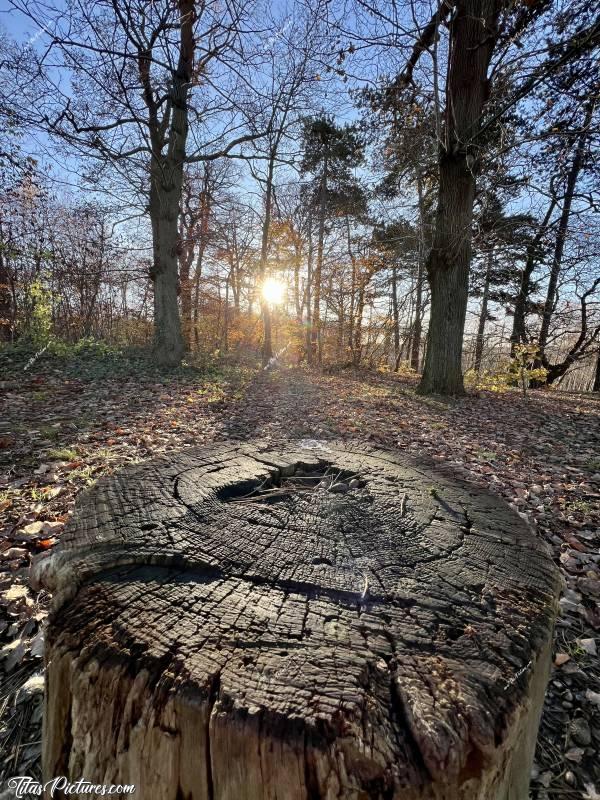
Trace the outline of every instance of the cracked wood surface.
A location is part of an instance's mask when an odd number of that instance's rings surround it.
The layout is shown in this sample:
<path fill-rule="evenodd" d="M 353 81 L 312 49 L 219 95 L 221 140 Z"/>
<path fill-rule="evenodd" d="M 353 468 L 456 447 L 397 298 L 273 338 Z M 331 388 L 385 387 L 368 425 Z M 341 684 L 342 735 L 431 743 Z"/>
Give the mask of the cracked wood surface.
<path fill-rule="evenodd" d="M 236 443 L 187 450 L 165 459 L 133 467 L 100 482 L 82 499 L 59 548 L 36 564 L 36 579 L 54 592 L 55 608 L 48 633 L 44 769 L 47 776 L 66 774 L 105 783 L 136 783 L 141 800 L 356 798 L 526 800 L 530 764 L 546 680 L 559 576 L 546 550 L 522 520 L 499 499 L 394 453 L 356 444 L 327 443 L 326 448 L 306 449 L 292 444 L 276 453 L 258 443 Z M 346 493 L 285 490 L 285 477 L 317 474 L 327 466 L 343 476 L 359 476 L 362 487 Z M 284 486 L 268 500 L 255 491 Z"/>

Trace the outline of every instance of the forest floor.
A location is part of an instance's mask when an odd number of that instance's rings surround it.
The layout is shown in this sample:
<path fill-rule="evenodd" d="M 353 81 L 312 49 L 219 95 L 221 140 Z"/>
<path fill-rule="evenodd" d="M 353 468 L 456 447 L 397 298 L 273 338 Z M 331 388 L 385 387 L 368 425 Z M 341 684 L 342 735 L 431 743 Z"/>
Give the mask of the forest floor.
<path fill-rule="evenodd" d="M 23 359 L 7 357 L 6 350 L 0 356 L 0 686 L 0 781 L 15 775 L 39 775 L 43 678 L 43 633 L 50 597 L 28 588 L 28 572 L 32 556 L 54 546 L 71 514 L 77 494 L 101 476 L 128 464 L 220 438 L 303 439 L 357 438 L 449 464 L 460 474 L 504 497 L 552 548 L 565 580 L 555 642 L 555 664 L 545 704 L 531 786 L 531 797 L 600 800 L 600 668 L 595 646 L 600 643 L 600 402 L 597 396 L 546 392 L 492 394 L 482 391 L 454 401 L 417 396 L 413 379 L 388 374 L 346 371 L 330 374 L 282 365 L 269 372 L 233 365 L 162 374 L 141 363 L 115 360 L 41 358 L 26 371 Z"/>

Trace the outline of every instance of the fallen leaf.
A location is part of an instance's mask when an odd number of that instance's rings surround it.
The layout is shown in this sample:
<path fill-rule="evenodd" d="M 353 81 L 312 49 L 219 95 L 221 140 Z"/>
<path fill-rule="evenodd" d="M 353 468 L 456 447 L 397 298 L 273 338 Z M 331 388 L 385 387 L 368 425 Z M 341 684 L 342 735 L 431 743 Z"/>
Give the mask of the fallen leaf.
<path fill-rule="evenodd" d="M 584 786 L 586 790 L 583 795 L 583 800 L 600 800 L 600 795 L 597 791 L 595 785 L 591 783 L 585 783 Z"/>
<path fill-rule="evenodd" d="M 36 521 L 28 524 L 29 525 L 24 526 L 23 531 L 27 534 L 31 535 L 35 535 L 39 534 L 43 531 L 44 527 L 44 522 L 40 521 Z"/>
<path fill-rule="evenodd" d="M 578 645 L 587 653 L 595 656 L 597 653 L 596 643 L 594 638 L 586 638 L 582 639 L 577 639 Z"/>
<path fill-rule="evenodd" d="M 44 632 L 41 627 L 36 635 L 31 641 L 31 655 L 34 657 L 39 658 L 43 656 L 44 650 Z"/>
<path fill-rule="evenodd" d="M 571 656 L 565 653 L 557 653 L 556 657 L 555 658 L 555 662 L 554 662 L 556 666 L 561 666 L 570 660 Z"/>
<path fill-rule="evenodd" d="M 586 692 L 586 699 L 600 708 L 600 693 L 587 689 Z"/>
<path fill-rule="evenodd" d="M 585 750 L 582 748 L 572 748 L 565 753 L 565 758 L 569 760 L 579 764 L 582 760 Z"/>
<path fill-rule="evenodd" d="M 10 603 L 24 599 L 29 595 L 28 587 L 22 584 L 13 584 L 12 586 L 0 595 L 4 601 Z"/>
<path fill-rule="evenodd" d="M 23 639 L 17 638 L 0 649 L 0 660 L 6 661 L 5 668 L 8 673 L 16 666 L 20 664 L 25 654 L 25 643 Z"/>
<path fill-rule="evenodd" d="M 54 487 L 48 486 L 50 487 L 45 487 L 42 491 L 46 499 L 52 499 L 59 495 L 62 487 Z"/>
<path fill-rule="evenodd" d="M 37 543 L 39 547 L 43 549 L 47 549 L 51 547 L 56 543 L 56 539 L 55 537 L 51 537 L 51 538 L 39 540 Z"/>

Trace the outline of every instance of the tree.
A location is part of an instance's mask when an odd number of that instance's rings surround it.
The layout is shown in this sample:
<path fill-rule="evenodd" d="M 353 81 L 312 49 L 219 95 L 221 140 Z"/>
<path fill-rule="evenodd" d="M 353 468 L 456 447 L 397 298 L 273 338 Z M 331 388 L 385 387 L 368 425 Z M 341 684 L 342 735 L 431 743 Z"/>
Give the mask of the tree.
<path fill-rule="evenodd" d="M 475 191 L 475 173 L 478 155 L 475 143 L 481 124 L 483 108 L 489 93 L 487 73 L 496 39 L 500 4 L 497 0 L 458 0 L 449 23 L 450 34 L 447 93 L 442 140 L 440 144 L 438 202 L 432 246 L 426 266 L 431 292 L 431 310 L 427 349 L 423 376 L 419 386 L 420 393 L 462 394 L 464 390 L 462 375 L 462 342 L 467 304 L 471 250 L 471 232 Z"/>
<path fill-rule="evenodd" d="M 486 323 L 493 319 L 489 310 L 491 301 L 506 306 L 513 302 L 520 277 L 518 266 L 523 257 L 524 245 L 528 242 L 533 221 L 528 215 L 506 213 L 504 195 L 511 194 L 518 184 L 512 184 L 507 175 L 498 186 L 493 180 L 480 192 L 476 204 L 476 214 L 473 243 L 476 254 L 471 272 L 471 296 L 482 299 L 475 344 L 473 367 L 477 373 L 481 370 L 484 350 Z"/>
<path fill-rule="evenodd" d="M 45 19 L 44 36 L 39 38 L 39 50 L 28 44 L 14 70 L 22 94 L 20 114 L 27 124 L 55 135 L 81 154 L 98 162 L 100 169 L 123 176 L 144 194 L 143 207 L 150 219 L 153 259 L 150 275 L 154 289 L 154 345 L 157 362 L 166 365 L 178 365 L 184 350 L 178 306 L 178 258 L 181 244 L 178 227 L 185 164 L 222 158 L 262 133 L 239 132 L 244 124 L 243 104 L 238 102 L 238 82 L 247 87 L 243 77 L 237 78 L 249 56 L 239 50 L 239 36 L 252 8 L 247 3 L 231 0 L 227 3 L 159 0 L 150 4 L 137 0 L 100 0 L 89 5 L 78 0 L 51 7 L 28 0 L 11 0 L 13 6 L 32 20 Z M 60 81 L 67 74 L 72 86 L 67 92 Z M 190 121 L 194 132 L 190 140 Z"/>
<path fill-rule="evenodd" d="M 381 253 L 384 264 L 391 273 L 391 295 L 394 349 L 394 368 L 398 371 L 402 355 L 400 317 L 399 283 L 402 277 L 407 276 L 411 281 L 414 288 L 414 300 L 411 304 L 411 310 L 406 328 L 406 349 L 412 368 L 418 361 L 420 351 L 423 308 L 423 295 L 420 227 L 416 228 L 404 220 L 376 226 L 373 232 L 373 244 Z"/>
<path fill-rule="evenodd" d="M 584 12 L 582 24 L 577 25 L 578 11 L 558 9 L 548 22 L 544 17 L 552 7 L 547 3 L 476 2 L 472 0 L 440 1 L 428 22 L 419 26 L 418 4 L 411 4 L 417 35 L 401 71 L 387 86 L 383 101 L 394 110 L 399 109 L 398 121 L 403 126 L 409 109 L 431 103 L 435 135 L 439 143 L 438 170 L 438 204 L 432 244 L 426 263 L 432 299 L 426 363 L 419 391 L 459 394 L 463 391 L 461 368 L 463 331 L 467 304 L 474 201 L 476 197 L 476 178 L 490 166 L 484 160 L 494 127 L 504 124 L 521 101 L 526 101 L 541 84 L 585 53 L 593 53 L 600 34 L 600 22 L 591 18 L 583 3 L 577 3 L 578 10 Z M 414 33 L 377 3 L 357 3 L 372 19 L 372 29 L 355 35 L 364 47 L 399 47 L 403 55 Z M 524 38 L 535 52 L 545 53 L 545 58 L 532 58 Z M 504 149 L 515 148 L 515 141 L 504 142 Z M 445 93 L 439 85 L 442 74 L 445 79 Z"/>
<path fill-rule="evenodd" d="M 309 362 L 320 361 L 322 356 L 320 311 L 326 218 L 335 212 L 337 202 L 349 192 L 358 190 L 351 170 L 362 162 L 364 151 L 364 145 L 355 127 L 349 125 L 337 126 L 331 118 L 325 115 L 304 120 L 302 143 L 303 155 L 301 169 L 304 174 L 310 173 L 316 176 L 309 198 L 317 220 L 317 248 L 315 268 L 311 277 L 313 306 L 310 327 L 310 345 L 307 355 Z"/>
<path fill-rule="evenodd" d="M 425 310 L 424 303 L 425 266 L 426 256 L 431 246 L 432 214 L 436 173 L 436 152 L 435 119 L 431 108 L 425 108 L 421 97 L 418 102 L 413 98 L 406 100 L 399 93 L 385 89 L 381 91 L 369 91 L 365 93 L 372 109 L 385 126 L 386 130 L 383 153 L 384 176 L 378 191 L 386 198 L 394 198 L 411 191 L 416 197 L 418 245 L 414 254 L 417 267 L 414 282 L 414 317 L 410 338 L 410 365 L 415 371 L 419 371 L 422 345 L 422 327 Z M 392 298 L 395 317 L 397 313 L 396 288 L 393 289 Z M 394 359 L 398 368 L 400 357 L 399 351 Z M 396 275 L 394 271 L 392 284 L 396 285 Z"/>

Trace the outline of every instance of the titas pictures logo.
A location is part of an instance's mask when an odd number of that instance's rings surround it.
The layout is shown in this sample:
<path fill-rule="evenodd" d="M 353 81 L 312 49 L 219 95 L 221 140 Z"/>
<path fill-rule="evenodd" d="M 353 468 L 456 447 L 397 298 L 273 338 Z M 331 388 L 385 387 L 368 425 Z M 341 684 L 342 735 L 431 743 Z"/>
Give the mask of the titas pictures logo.
<path fill-rule="evenodd" d="M 42 784 L 29 776 L 17 776 L 8 780 L 8 788 L 14 792 L 15 798 L 36 797 L 48 796 L 52 798 L 60 795 L 71 795 L 108 796 L 117 797 L 121 795 L 133 795 L 136 790 L 135 785 L 119 785 L 97 784 L 81 779 L 72 783 L 64 776 L 57 777 Z"/>

